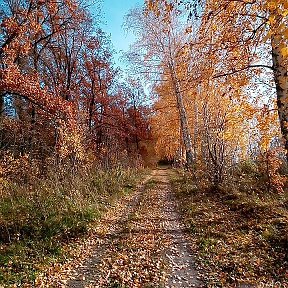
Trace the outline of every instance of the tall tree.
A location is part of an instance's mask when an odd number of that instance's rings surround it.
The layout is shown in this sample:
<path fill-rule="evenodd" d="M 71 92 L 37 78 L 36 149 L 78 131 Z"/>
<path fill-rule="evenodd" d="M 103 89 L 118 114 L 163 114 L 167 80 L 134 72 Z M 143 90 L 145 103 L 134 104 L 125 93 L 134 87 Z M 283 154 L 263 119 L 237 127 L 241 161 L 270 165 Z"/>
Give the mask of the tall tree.
<path fill-rule="evenodd" d="M 185 47 L 185 40 L 177 28 L 176 15 L 170 14 L 169 20 L 165 22 L 160 21 L 153 13 L 149 12 L 146 13 L 142 8 L 131 11 L 127 18 L 127 26 L 131 26 L 138 38 L 132 49 L 137 52 L 130 54 L 130 60 L 135 61 L 137 65 L 141 64 L 142 70 L 151 79 L 162 81 L 164 76 L 164 81 L 170 81 L 173 95 L 175 97 L 181 130 L 181 137 L 185 148 L 187 165 L 191 166 L 193 162 L 193 147 L 186 109 L 183 97 L 183 93 L 180 88 L 182 79 L 182 67 L 181 56 Z M 159 73 L 160 79 L 154 78 L 155 74 L 153 73 Z"/>
<path fill-rule="evenodd" d="M 286 0 L 244 1 L 231 1 L 227 0 L 215 1 L 186 1 L 162 0 L 158 1 L 147 1 L 147 7 L 158 15 L 163 14 L 170 14 L 169 10 L 178 9 L 189 13 L 190 18 L 198 17 L 198 25 L 200 29 L 195 28 L 201 34 L 197 41 L 200 41 L 208 47 L 213 47 L 213 53 L 217 51 L 228 57 L 224 58 L 222 63 L 230 63 L 230 65 L 225 64 L 225 70 L 217 69 L 214 77 L 224 77 L 234 74 L 248 73 L 252 70 L 259 74 L 259 71 L 269 72 L 261 75 L 268 81 L 273 74 L 276 89 L 275 90 L 277 97 L 277 107 L 281 132 L 284 140 L 288 160 L 288 136 L 287 123 L 288 119 L 287 96 L 288 78 L 287 74 L 288 58 L 288 5 Z M 234 59 L 232 62 L 230 56 L 234 54 Z M 169 7 L 169 9 L 163 9 L 163 7 Z M 209 37 L 212 33 L 213 37 Z"/>

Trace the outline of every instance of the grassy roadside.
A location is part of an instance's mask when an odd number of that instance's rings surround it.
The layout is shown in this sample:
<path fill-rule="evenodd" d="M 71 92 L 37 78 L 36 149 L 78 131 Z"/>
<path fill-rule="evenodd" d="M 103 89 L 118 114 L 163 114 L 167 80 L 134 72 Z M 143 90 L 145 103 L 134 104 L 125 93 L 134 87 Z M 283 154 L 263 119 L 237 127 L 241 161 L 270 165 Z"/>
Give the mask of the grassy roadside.
<path fill-rule="evenodd" d="M 2 189 L 0 197 L 0 286 L 8 287 L 13 286 L 23 287 L 34 282 L 40 272 L 47 267 L 57 262 L 65 262 L 70 256 L 66 249 L 62 249 L 65 245 L 87 235 L 103 214 L 121 197 L 134 190 L 138 181 L 145 172 L 143 171 L 114 169 L 109 171 L 85 171 L 72 175 L 68 173 L 60 176 L 59 173 L 51 173 L 47 178 L 25 186 L 9 182 L 2 183 Z"/>
<path fill-rule="evenodd" d="M 173 189 L 181 208 L 185 221 L 191 232 L 193 244 L 193 249 L 197 255 L 198 263 L 205 273 L 206 282 L 208 287 L 242 287 L 238 285 L 244 284 L 248 287 L 288 287 L 288 194 L 269 194 L 252 192 L 234 188 L 230 189 L 228 185 L 219 192 L 202 190 L 185 174 L 175 173 L 172 182 Z"/>

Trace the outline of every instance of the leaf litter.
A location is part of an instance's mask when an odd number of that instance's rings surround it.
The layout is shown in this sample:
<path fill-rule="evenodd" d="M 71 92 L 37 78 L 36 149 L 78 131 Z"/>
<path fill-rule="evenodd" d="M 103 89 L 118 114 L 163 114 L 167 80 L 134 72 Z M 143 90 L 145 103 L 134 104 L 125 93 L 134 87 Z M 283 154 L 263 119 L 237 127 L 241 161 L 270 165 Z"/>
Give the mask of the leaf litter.
<path fill-rule="evenodd" d="M 196 271 L 195 261 L 191 251 L 187 231 L 179 215 L 172 193 L 169 181 L 169 170 L 163 169 L 153 170 L 151 177 L 146 179 L 145 183 L 137 189 L 134 194 L 129 196 L 108 212 L 85 241 L 74 246 L 75 251 L 72 259 L 66 264 L 51 268 L 39 281 L 41 287 L 69 287 L 73 288 L 82 287 L 168 287 L 205 287 L 200 278 L 200 274 Z"/>

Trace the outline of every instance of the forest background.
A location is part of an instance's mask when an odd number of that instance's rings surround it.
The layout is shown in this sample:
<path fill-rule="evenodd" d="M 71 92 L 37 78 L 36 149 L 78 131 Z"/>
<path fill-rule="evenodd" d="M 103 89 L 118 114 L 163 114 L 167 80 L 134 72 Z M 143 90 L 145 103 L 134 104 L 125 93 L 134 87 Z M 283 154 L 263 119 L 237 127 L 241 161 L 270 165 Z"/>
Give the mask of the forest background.
<path fill-rule="evenodd" d="M 288 52 L 288 5 L 285 0 L 261 1 L 146 1 L 145 6 L 132 9 L 125 19 L 125 28 L 134 32 L 135 42 L 122 58 L 130 65 L 125 75 L 113 64 L 113 48 L 109 39 L 97 23 L 100 19 L 92 17 L 88 2 L 72 0 L 51 1 L 39 0 L 11 1 L 5 0 L 1 13 L 0 60 L 0 198 L 0 239 L 3 253 L 1 279 L 17 282 L 27 278 L 27 270 L 34 278 L 34 264 L 23 266 L 25 257 L 52 258 L 59 253 L 62 240 L 88 231 L 88 224 L 101 215 L 108 202 L 134 187 L 137 177 L 144 167 L 154 167 L 160 159 L 185 168 L 190 182 L 202 191 L 244 193 L 248 197 L 263 200 L 267 196 L 273 199 L 273 207 L 287 209 L 288 90 L 287 72 Z M 273 234 L 282 247 L 287 247 L 287 218 L 282 225 L 273 225 Z M 31 240 L 42 251 L 45 257 L 31 248 Z"/>

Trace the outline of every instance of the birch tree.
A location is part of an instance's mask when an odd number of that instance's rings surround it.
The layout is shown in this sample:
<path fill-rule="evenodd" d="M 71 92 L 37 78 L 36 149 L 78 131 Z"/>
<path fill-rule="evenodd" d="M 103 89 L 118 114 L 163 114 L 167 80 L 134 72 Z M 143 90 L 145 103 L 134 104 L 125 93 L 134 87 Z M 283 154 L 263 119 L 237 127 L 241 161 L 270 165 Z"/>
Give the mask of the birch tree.
<path fill-rule="evenodd" d="M 133 9 L 127 17 L 126 26 L 131 28 L 135 33 L 137 40 L 131 48 L 134 52 L 128 55 L 130 60 L 138 67 L 138 71 L 144 73 L 147 78 L 156 82 L 163 81 L 169 81 L 171 85 L 171 92 L 176 101 L 177 110 L 179 117 L 179 121 L 181 132 L 181 136 L 185 150 L 187 166 L 191 166 L 193 162 L 193 149 L 186 108 L 183 97 L 183 91 L 181 91 L 181 82 L 185 81 L 181 72 L 183 62 L 181 57 L 185 48 L 185 39 L 178 29 L 180 23 L 177 19 L 176 14 L 169 14 L 169 18 L 166 22 L 159 21 L 159 18 L 153 13 L 145 11 L 141 8 Z"/>

